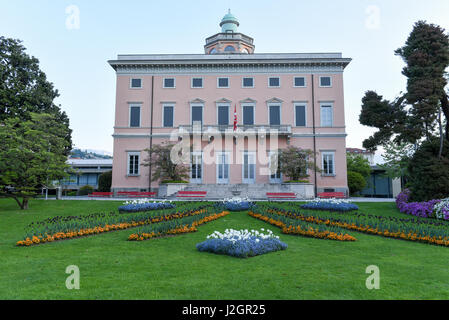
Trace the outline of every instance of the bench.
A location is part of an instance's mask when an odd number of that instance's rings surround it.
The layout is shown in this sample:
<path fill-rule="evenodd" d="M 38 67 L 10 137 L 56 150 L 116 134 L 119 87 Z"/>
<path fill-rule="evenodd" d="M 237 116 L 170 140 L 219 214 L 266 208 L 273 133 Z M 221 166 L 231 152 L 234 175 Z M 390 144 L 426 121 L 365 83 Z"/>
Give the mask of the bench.
<path fill-rule="evenodd" d="M 191 197 L 196 198 L 200 197 L 203 198 L 206 196 L 207 192 L 208 191 L 178 191 L 177 195 L 175 196 L 180 197 Z"/>
<path fill-rule="evenodd" d="M 110 197 L 114 194 L 111 192 L 93 192 L 92 194 L 88 194 L 88 197 Z"/>
<path fill-rule="evenodd" d="M 343 192 L 321 192 L 323 193 L 318 193 L 318 198 L 346 198 L 346 194 Z"/>
<path fill-rule="evenodd" d="M 142 192 L 124 191 L 120 191 L 116 193 L 118 197 L 128 197 L 132 198 L 137 197 L 146 197 L 155 196 L 156 194 L 156 192 Z"/>
<path fill-rule="evenodd" d="M 294 199 L 296 198 L 296 194 L 294 193 L 266 193 L 267 198 L 272 199 L 270 198 L 283 199 Z"/>

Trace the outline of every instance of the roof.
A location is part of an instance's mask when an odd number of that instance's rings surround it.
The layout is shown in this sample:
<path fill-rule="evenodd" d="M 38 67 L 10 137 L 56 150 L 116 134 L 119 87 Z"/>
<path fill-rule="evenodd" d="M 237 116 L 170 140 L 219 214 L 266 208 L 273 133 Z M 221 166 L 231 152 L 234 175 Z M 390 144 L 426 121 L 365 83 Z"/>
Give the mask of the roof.
<path fill-rule="evenodd" d="M 112 166 L 113 162 L 113 159 L 68 159 L 67 162 L 67 164 L 79 166 L 98 166 L 105 165 L 103 166 L 109 165 L 107 166 Z"/>

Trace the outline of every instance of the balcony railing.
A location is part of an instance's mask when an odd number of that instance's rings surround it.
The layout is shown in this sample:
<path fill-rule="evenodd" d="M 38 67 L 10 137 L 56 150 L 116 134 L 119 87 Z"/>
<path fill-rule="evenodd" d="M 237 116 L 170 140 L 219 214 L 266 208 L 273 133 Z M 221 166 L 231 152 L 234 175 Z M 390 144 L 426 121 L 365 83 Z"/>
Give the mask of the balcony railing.
<path fill-rule="evenodd" d="M 237 128 L 234 132 L 233 125 L 202 125 L 201 123 L 197 123 L 193 125 L 179 125 L 179 134 L 191 134 L 195 133 L 202 134 L 207 134 L 218 133 L 236 135 L 252 135 L 256 134 L 261 135 L 275 135 L 273 134 L 291 136 L 292 132 L 291 125 L 237 125 Z"/>
<path fill-rule="evenodd" d="M 220 40 L 228 40 L 230 39 L 235 40 L 239 40 L 244 41 L 248 43 L 253 44 L 253 39 L 240 33 L 220 33 L 216 35 L 208 38 L 206 40 L 206 45 L 215 41 Z"/>

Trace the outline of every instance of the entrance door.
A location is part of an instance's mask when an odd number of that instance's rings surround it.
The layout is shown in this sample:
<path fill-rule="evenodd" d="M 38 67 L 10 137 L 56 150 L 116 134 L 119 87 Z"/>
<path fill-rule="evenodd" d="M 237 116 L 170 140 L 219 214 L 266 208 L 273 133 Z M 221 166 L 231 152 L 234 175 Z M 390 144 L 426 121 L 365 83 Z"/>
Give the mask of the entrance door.
<path fill-rule="evenodd" d="M 243 177 L 242 182 L 245 184 L 251 184 L 255 182 L 255 153 L 249 152 L 245 152 L 243 156 Z"/>
<path fill-rule="evenodd" d="M 217 156 L 217 183 L 220 184 L 228 184 L 229 182 L 229 165 L 230 167 L 229 160 L 229 154 L 225 153 L 218 153 Z"/>
<path fill-rule="evenodd" d="M 195 154 L 192 154 L 191 167 L 191 177 L 190 182 L 193 183 L 202 183 L 202 155 L 197 153 L 198 154 L 193 153 Z"/>

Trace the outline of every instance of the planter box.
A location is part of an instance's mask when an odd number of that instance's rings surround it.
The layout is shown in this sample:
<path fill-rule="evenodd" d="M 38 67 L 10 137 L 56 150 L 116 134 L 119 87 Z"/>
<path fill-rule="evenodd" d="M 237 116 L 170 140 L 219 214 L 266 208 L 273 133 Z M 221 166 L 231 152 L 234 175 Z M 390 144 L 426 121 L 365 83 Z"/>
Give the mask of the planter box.
<path fill-rule="evenodd" d="M 160 184 L 159 186 L 158 193 L 158 197 L 168 197 L 175 194 L 179 191 L 183 190 L 190 184 L 186 183 L 169 183 L 167 184 Z"/>

